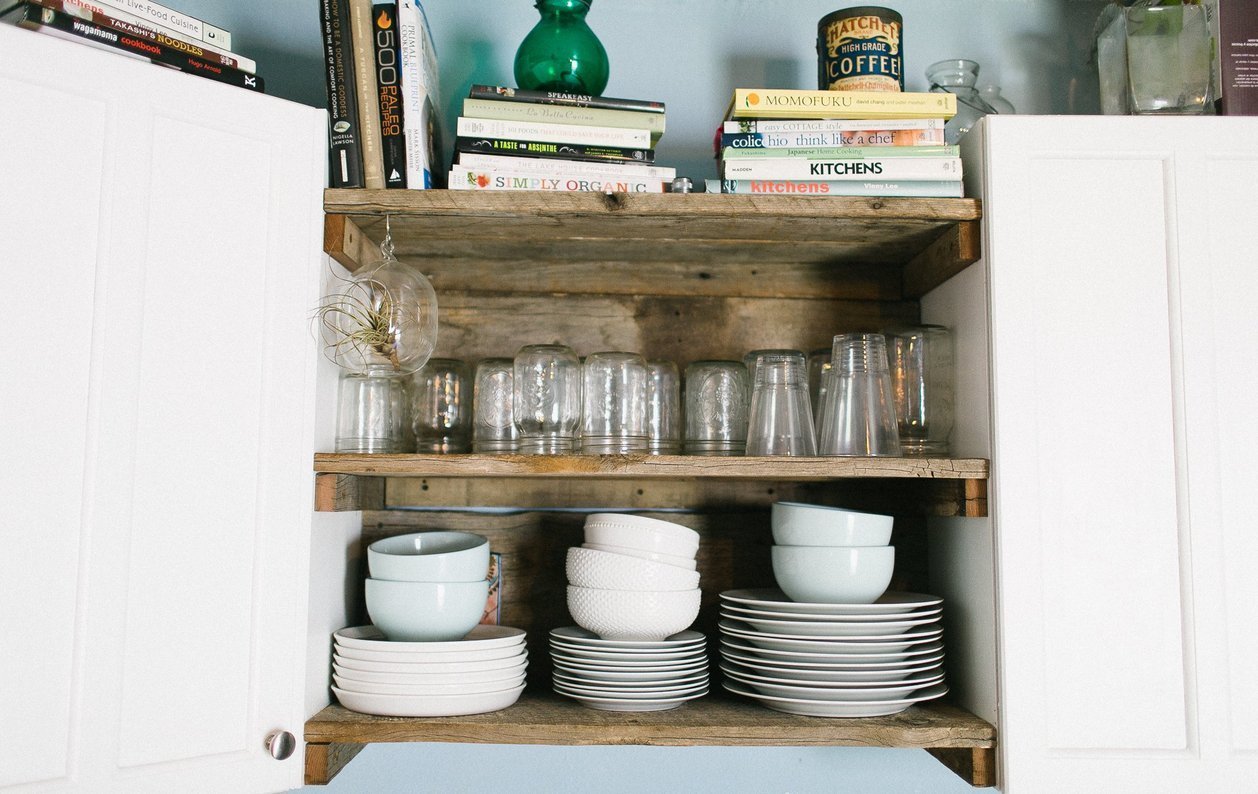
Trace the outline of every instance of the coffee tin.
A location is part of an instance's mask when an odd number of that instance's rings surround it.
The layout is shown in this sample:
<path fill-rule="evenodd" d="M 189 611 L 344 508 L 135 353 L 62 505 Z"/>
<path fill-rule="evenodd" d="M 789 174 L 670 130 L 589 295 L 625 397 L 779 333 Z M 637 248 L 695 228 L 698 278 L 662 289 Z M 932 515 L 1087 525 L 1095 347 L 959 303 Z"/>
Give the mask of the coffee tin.
<path fill-rule="evenodd" d="M 822 18 L 818 24 L 819 89 L 826 90 L 867 91 L 904 91 L 902 17 L 897 11 L 875 6 L 860 6 L 835 11 Z"/>

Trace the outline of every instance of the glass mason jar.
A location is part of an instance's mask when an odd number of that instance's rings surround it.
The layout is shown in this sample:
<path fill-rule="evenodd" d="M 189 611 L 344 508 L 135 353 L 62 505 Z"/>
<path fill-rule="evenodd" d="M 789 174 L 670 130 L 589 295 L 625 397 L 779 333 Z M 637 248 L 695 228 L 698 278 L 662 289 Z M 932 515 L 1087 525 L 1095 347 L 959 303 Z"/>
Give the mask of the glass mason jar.
<path fill-rule="evenodd" d="M 933 63 L 926 72 L 931 91 L 953 93 L 957 99 L 957 114 L 945 124 L 945 139 L 948 144 L 955 144 L 982 116 L 998 112 L 980 95 L 976 87 L 977 76 L 980 68 L 977 62 L 964 59 L 951 59 Z"/>
<path fill-rule="evenodd" d="M 514 76 L 518 87 L 531 90 L 548 90 L 596 96 L 601 94 L 609 80 L 609 62 L 604 47 L 585 21 L 592 0 L 537 0 L 535 6 L 542 18 L 521 42 L 514 59 Z"/>

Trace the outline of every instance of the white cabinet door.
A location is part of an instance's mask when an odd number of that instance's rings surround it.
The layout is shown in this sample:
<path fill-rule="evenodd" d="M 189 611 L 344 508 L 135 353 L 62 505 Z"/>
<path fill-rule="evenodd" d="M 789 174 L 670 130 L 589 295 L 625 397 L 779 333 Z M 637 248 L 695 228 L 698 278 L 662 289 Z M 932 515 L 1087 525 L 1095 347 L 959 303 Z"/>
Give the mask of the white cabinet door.
<path fill-rule="evenodd" d="M 1244 119 L 992 117 L 979 129 L 990 298 L 994 433 L 992 495 L 997 551 L 1001 712 L 1000 737 L 1003 788 L 1010 792 L 1240 790 L 1258 780 L 1254 723 L 1258 653 L 1250 610 L 1258 592 L 1249 573 L 1258 561 L 1258 540 L 1239 500 L 1258 485 L 1251 449 L 1257 435 L 1245 406 L 1254 393 L 1258 336 L 1246 308 L 1258 286 L 1251 195 L 1258 172 L 1258 123 Z"/>
<path fill-rule="evenodd" d="M 77 791 L 275 791 L 301 785 L 302 753 L 280 762 L 265 754 L 264 739 L 271 730 L 289 730 L 300 740 L 305 717 L 305 665 L 316 355 L 307 317 L 318 296 L 326 119 L 322 112 L 32 32 L 0 26 L 0 142 L 7 164 L 0 176 L 0 257 L 7 331 L 0 340 L 0 429 L 3 433 L 3 551 L 0 564 L 0 786 Z"/>

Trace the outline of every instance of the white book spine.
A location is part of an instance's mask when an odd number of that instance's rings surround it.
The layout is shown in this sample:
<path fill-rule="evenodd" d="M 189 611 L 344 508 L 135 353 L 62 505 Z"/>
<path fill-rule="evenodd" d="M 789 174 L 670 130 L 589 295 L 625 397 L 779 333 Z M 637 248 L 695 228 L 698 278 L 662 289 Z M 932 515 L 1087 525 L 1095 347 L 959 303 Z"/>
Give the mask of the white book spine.
<path fill-rule="evenodd" d="M 437 123 L 435 117 L 437 82 L 437 61 L 425 13 L 418 0 L 397 0 L 400 50 L 404 138 L 407 169 L 407 185 L 411 188 L 431 188 L 436 167 L 432 135 Z"/>
<path fill-rule="evenodd" d="M 201 20 L 174 10 L 149 0 L 92 0 L 84 5 L 99 4 L 101 13 L 109 14 L 111 9 L 128 13 L 147 20 L 171 33 L 190 37 L 194 40 L 204 42 L 231 51 L 231 32 L 209 24 Z"/>
<path fill-rule="evenodd" d="M 664 193 L 664 180 L 628 178 L 621 175 L 569 175 L 559 174 L 549 175 L 533 172 L 511 172 L 488 169 L 472 169 L 455 164 L 449 173 L 449 188 L 456 190 L 535 190 L 558 192 L 583 192 Z"/>
<path fill-rule="evenodd" d="M 458 165 L 474 169 L 490 169 L 528 173 L 564 173 L 576 175 L 595 174 L 617 175 L 645 179 L 657 179 L 670 181 L 676 177 L 676 169 L 671 167 L 641 165 L 629 163 L 593 162 L 570 160 L 557 160 L 548 158 L 518 157 L 462 152 L 458 153 Z"/>
<path fill-rule="evenodd" d="M 724 179 L 802 180 L 822 180 L 831 181 L 854 180 L 960 180 L 962 176 L 962 161 L 956 157 L 922 157 L 844 160 L 825 160 L 765 157 L 723 160 L 722 175 Z"/>
<path fill-rule="evenodd" d="M 707 179 L 705 184 L 707 193 L 722 193 L 754 195 L 869 196 L 963 198 L 963 185 L 958 181 L 942 180 L 894 181 L 870 181 L 848 180 L 839 181 L 783 180 L 723 180 Z"/>
<path fill-rule="evenodd" d="M 485 137 L 537 142 L 583 144 L 639 149 L 651 149 L 650 132 L 646 129 L 628 129 L 596 126 L 479 119 L 460 116 L 457 123 L 457 135 L 461 137 Z"/>
<path fill-rule="evenodd" d="M 163 27 L 147 17 L 141 17 L 120 8 L 104 8 L 94 5 L 101 0 L 64 0 L 64 6 L 68 13 L 74 13 L 75 7 L 88 11 L 104 15 L 124 23 L 137 26 L 199 47 L 209 55 L 230 59 L 231 63 L 225 64 L 252 74 L 256 74 L 256 62 L 239 54 L 227 50 L 221 43 L 213 45 L 186 32 Z"/>
<path fill-rule="evenodd" d="M 943 130 L 946 122 L 941 117 L 921 119 L 831 119 L 803 120 L 778 120 L 752 119 L 740 121 L 728 120 L 724 122 L 722 131 L 727 134 L 748 133 L 838 132 L 868 130 Z"/>

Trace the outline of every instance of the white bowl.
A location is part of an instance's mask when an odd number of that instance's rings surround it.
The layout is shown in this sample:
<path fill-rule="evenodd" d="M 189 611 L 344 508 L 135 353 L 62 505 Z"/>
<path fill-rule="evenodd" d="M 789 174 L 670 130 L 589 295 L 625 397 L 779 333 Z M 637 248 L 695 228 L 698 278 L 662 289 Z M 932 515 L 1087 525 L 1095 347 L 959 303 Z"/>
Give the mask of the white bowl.
<path fill-rule="evenodd" d="M 584 540 L 589 543 L 635 549 L 648 552 L 684 558 L 692 558 L 696 555 L 699 545 L 697 537 L 692 541 L 656 531 L 651 528 L 601 522 L 586 522 L 584 529 Z"/>
<path fill-rule="evenodd" d="M 854 511 L 841 508 L 790 502 L 775 502 L 771 508 L 771 528 L 774 542 L 781 545 L 812 546 L 886 546 L 890 541 L 893 523 L 893 516 Z"/>
<path fill-rule="evenodd" d="M 615 639 L 660 641 L 689 627 L 699 614 L 701 591 L 697 589 L 678 591 L 635 591 L 598 589 L 570 585 L 567 589 L 568 608 L 575 622 L 582 627 L 604 638 Z"/>
<path fill-rule="evenodd" d="M 893 546 L 833 547 L 776 545 L 771 548 L 772 567 L 777 584 L 786 595 L 796 601 L 815 603 L 845 603 L 860 604 L 871 603 L 885 592 L 891 580 L 895 555 Z"/>
<path fill-rule="evenodd" d="M 568 549 L 566 560 L 566 572 L 568 583 L 577 586 L 622 590 L 648 590 L 669 591 L 694 589 L 699 586 L 699 573 L 668 564 L 642 559 L 637 557 L 585 548 L 572 547 Z"/>
<path fill-rule="evenodd" d="M 367 551 L 369 574 L 374 579 L 423 582 L 470 582 L 484 579 L 488 576 L 489 558 L 489 544 L 486 538 L 472 533 L 452 531 L 428 531 L 388 537 L 369 544 Z"/>
<path fill-rule="evenodd" d="M 332 688 L 339 702 L 347 709 L 361 713 L 384 716 L 415 717 L 457 716 L 498 711 L 515 703 L 524 689 L 524 684 L 514 688 L 494 692 L 459 695 L 441 695 L 407 696 L 368 694 Z"/>
<path fill-rule="evenodd" d="M 697 550 L 700 543 L 699 532 L 678 523 L 627 513 L 595 513 L 587 516 L 585 523 L 587 529 L 591 526 L 621 526 L 637 531 L 644 531 L 673 539 L 679 543 Z"/>
<path fill-rule="evenodd" d="M 365 590 L 367 610 L 373 624 L 381 630 L 389 640 L 408 642 L 454 641 L 463 638 L 477 625 L 484 615 L 489 585 L 487 580 L 463 582 L 427 582 L 383 580 L 367 578 Z"/>
<path fill-rule="evenodd" d="M 522 650 L 510 657 L 481 660 L 460 660 L 428 662 L 407 662 L 359 660 L 334 653 L 333 660 L 334 670 L 337 665 L 356 673 L 367 673 L 393 676 L 398 675 L 437 674 L 458 673 L 462 671 L 474 672 L 489 671 L 500 671 L 504 669 L 518 666 L 527 662 L 527 653 Z"/>
<path fill-rule="evenodd" d="M 524 684 L 525 674 L 520 673 L 507 679 L 485 682 L 454 681 L 439 683 L 403 684 L 367 682 L 334 674 L 333 679 L 335 686 L 346 691 L 369 694 L 409 696 L 444 695 L 471 695 L 518 687 Z"/>
<path fill-rule="evenodd" d="M 524 674 L 527 668 L 527 661 L 523 656 L 518 663 L 498 668 L 483 670 L 470 670 L 460 667 L 456 667 L 447 672 L 410 672 L 388 673 L 365 671 L 345 666 L 340 660 L 334 661 L 333 672 L 345 680 L 376 684 L 413 685 L 452 683 L 481 683 L 503 681 L 508 681 Z M 420 666 L 423 670 L 428 666 Z"/>
<path fill-rule="evenodd" d="M 602 544 L 590 542 L 584 542 L 581 547 L 591 549 L 634 557 L 677 567 L 692 571 L 697 570 L 697 563 L 693 556 L 681 556 L 651 552 L 636 548 Z"/>

